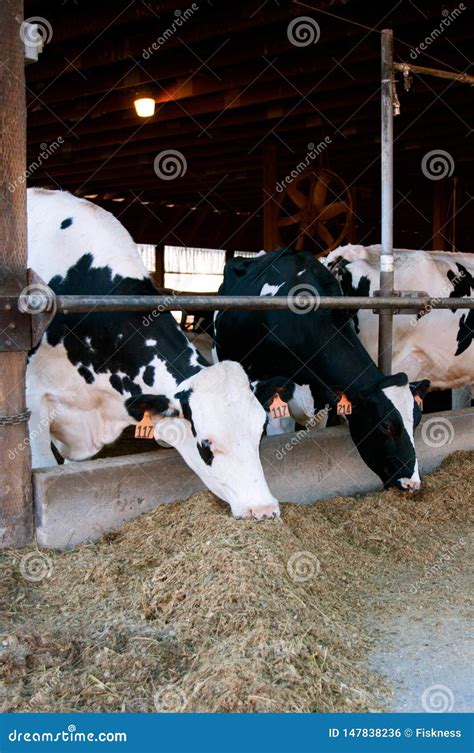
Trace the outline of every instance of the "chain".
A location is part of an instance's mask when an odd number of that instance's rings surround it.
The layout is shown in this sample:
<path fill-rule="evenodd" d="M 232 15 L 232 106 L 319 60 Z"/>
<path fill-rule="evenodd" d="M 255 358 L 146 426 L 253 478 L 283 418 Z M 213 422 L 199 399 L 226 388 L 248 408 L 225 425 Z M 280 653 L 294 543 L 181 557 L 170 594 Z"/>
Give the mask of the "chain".
<path fill-rule="evenodd" d="M 32 413 L 28 409 L 22 412 L 15 415 L 9 416 L 0 416 L 0 426 L 13 425 L 23 423 L 28 421 Z"/>

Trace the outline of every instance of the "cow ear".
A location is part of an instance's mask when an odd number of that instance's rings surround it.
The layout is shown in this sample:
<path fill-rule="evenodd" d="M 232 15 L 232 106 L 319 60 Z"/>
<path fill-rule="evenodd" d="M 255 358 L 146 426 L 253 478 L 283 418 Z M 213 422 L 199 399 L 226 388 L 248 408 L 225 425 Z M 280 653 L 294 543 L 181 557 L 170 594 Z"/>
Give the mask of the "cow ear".
<path fill-rule="evenodd" d="M 410 383 L 410 389 L 414 397 L 418 396 L 422 401 L 430 389 L 430 380 L 424 379 L 423 380 Z"/>
<path fill-rule="evenodd" d="M 384 377 L 381 381 L 379 385 L 381 389 L 387 388 L 393 386 L 406 386 L 408 383 L 408 378 L 405 372 L 400 372 L 395 374 Z"/>
<path fill-rule="evenodd" d="M 164 395 L 148 395 L 139 395 L 128 398 L 125 402 L 125 406 L 131 417 L 138 421 L 142 420 L 145 412 L 155 415 L 173 417 L 178 416 L 180 412 L 175 405 L 171 402 L 169 398 Z"/>
<path fill-rule="evenodd" d="M 257 398 L 267 412 L 275 396 L 279 395 L 282 400 L 288 403 L 294 395 L 295 383 L 283 377 L 276 377 L 268 380 L 260 380 L 251 383 L 251 388 Z"/>

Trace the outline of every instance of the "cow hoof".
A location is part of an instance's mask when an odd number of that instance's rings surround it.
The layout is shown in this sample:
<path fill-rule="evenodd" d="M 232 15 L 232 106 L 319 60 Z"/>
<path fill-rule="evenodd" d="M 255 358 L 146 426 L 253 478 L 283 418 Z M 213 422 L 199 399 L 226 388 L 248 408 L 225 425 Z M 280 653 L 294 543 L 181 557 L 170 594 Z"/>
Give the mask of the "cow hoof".
<path fill-rule="evenodd" d="M 280 511 L 278 506 L 273 504 L 252 508 L 247 508 L 244 512 L 244 518 L 252 518 L 258 520 L 271 519 L 280 517 Z"/>

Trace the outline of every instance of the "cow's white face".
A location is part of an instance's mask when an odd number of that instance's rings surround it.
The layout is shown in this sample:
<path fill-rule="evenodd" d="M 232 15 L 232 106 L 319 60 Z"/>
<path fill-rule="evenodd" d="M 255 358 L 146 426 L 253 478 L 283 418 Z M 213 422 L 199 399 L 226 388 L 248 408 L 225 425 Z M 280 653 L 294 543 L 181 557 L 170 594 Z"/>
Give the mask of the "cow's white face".
<path fill-rule="evenodd" d="M 178 390 L 165 407 L 155 402 L 163 396 L 144 395 L 134 400 L 134 406 L 150 412 L 155 426 L 155 438 L 166 441 L 177 449 L 190 467 L 195 471 L 210 490 L 229 504 L 235 517 L 250 517 L 259 518 L 280 516 L 277 501 L 268 488 L 259 457 L 259 446 L 266 417 L 265 411 L 251 391 L 248 379 L 242 367 L 235 362 L 225 361 L 203 369 L 180 384 Z"/>

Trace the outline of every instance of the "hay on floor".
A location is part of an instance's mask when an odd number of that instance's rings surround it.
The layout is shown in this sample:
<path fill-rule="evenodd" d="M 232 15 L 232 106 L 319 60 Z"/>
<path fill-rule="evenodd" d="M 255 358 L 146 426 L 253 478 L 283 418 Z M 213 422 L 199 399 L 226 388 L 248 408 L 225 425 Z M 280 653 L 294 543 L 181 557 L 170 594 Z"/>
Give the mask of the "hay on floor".
<path fill-rule="evenodd" d="M 33 549 L 5 553 L 0 562 L 4 613 L 0 657 L 0 711 L 159 711 L 274 712 L 363 711 L 380 709 L 388 691 L 379 677 L 367 671 L 364 660 L 369 644 L 365 619 L 369 601 L 376 598 L 382 577 L 393 568 L 426 565 L 437 558 L 441 531 L 445 541 L 466 528 L 474 485 L 474 453 L 458 453 L 447 460 L 438 472 L 426 477 L 423 494 L 408 498 L 394 490 L 353 498 L 336 498 L 308 507 L 285 504 L 281 520 L 258 522 L 232 520 L 227 507 L 209 493 L 197 494 L 185 503 L 164 505 L 99 542 L 62 553 Z"/>

